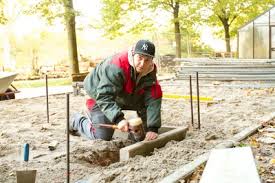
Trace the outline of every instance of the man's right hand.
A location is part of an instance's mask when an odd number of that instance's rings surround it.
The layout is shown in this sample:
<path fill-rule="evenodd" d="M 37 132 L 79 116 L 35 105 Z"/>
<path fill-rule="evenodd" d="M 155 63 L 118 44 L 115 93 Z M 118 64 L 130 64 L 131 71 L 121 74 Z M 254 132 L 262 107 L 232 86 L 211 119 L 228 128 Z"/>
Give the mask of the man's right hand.
<path fill-rule="evenodd" d="M 128 121 L 124 119 L 125 120 L 120 121 L 117 126 L 119 130 L 121 130 L 123 132 L 128 132 L 129 130 L 129 125 Z"/>

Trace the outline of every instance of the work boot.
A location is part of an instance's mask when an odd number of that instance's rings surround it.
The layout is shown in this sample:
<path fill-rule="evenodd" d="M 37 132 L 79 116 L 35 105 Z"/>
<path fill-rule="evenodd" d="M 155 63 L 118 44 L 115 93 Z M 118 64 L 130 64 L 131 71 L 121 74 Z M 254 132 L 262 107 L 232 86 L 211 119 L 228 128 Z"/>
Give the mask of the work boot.
<path fill-rule="evenodd" d="M 80 136 L 80 134 L 79 134 L 77 129 L 74 128 L 75 124 L 74 126 L 75 122 L 75 117 L 74 119 L 75 114 L 73 115 L 72 116 L 69 122 L 69 133 L 74 136 Z"/>

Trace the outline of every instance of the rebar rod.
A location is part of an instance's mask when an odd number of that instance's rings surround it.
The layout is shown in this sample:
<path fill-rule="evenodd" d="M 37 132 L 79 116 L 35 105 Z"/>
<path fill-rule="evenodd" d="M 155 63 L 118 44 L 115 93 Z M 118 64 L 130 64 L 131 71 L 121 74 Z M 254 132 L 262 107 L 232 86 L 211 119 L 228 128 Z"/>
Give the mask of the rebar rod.
<path fill-rule="evenodd" d="M 70 181 L 70 148 L 69 143 L 70 145 L 69 129 L 70 122 L 69 117 L 69 105 L 70 107 L 69 100 L 69 94 L 66 94 L 66 105 L 67 103 L 66 107 L 67 111 L 66 109 L 67 113 L 66 111 L 67 117 L 67 126 L 66 124 L 67 128 L 66 132 L 67 138 L 67 156 L 66 154 L 67 162 L 67 183 L 71 182 Z"/>
<path fill-rule="evenodd" d="M 190 101 L 191 115 L 191 122 L 193 128 L 194 125 L 193 110 L 193 104 L 192 89 L 192 77 L 193 76 L 189 75 L 189 79 L 190 93 Z"/>
<path fill-rule="evenodd" d="M 197 90 L 197 107 L 198 113 L 197 111 L 198 115 L 197 113 L 198 117 L 198 129 L 202 128 L 201 127 L 200 122 L 200 106 L 199 91 L 199 79 L 198 72 L 196 72 L 196 76 Z"/>
<path fill-rule="evenodd" d="M 49 107 L 48 94 L 48 77 L 46 74 L 46 99 L 47 113 L 47 121 L 49 124 Z"/>

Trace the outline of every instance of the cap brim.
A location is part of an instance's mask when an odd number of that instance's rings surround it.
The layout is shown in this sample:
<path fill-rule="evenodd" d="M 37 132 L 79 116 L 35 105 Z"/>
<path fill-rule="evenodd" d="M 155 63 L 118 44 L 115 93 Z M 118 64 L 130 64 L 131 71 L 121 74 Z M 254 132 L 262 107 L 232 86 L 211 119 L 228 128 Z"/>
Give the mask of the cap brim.
<path fill-rule="evenodd" d="M 140 52 L 134 52 L 134 54 L 139 54 L 147 56 L 154 58 L 154 56 L 146 53 Z"/>

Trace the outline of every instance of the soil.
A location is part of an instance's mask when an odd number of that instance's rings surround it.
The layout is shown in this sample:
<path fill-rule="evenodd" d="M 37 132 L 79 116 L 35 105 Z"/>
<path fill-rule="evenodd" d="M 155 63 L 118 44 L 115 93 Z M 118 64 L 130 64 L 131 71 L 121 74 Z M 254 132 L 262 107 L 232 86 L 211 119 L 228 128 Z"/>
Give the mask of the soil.
<path fill-rule="evenodd" d="M 189 101 L 169 99 L 163 99 L 162 106 L 162 125 L 185 126 L 190 127 L 185 140 L 179 142 L 173 141 L 168 142 L 165 147 L 156 150 L 148 157 L 137 156 L 127 161 L 117 163 L 119 149 L 132 143 L 126 139 L 117 138 L 109 142 L 101 140 L 90 141 L 82 137 L 70 136 L 70 178 L 73 183 L 79 180 L 90 180 L 87 182 L 157 182 L 174 171 L 181 166 L 193 160 L 199 155 L 207 152 L 220 142 L 231 137 L 252 124 L 260 123 L 262 118 L 275 111 L 275 88 L 259 89 L 254 89 L 234 87 L 228 87 L 228 85 L 243 83 L 200 82 L 200 96 L 214 97 L 212 102 L 200 101 L 200 113 L 201 129 L 197 130 L 197 105 L 194 100 L 194 128 L 190 124 L 190 105 Z M 0 182 L 16 182 L 16 170 L 38 170 L 36 179 L 38 183 L 51 182 L 65 182 L 67 177 L 66 168 L 66 99 L 66 95 L 51 95 L 49 99 L 50 123 L 47 123 L 46 108 L 46 97 L 0 101 L 0 124 L 1 128 L 0 135 Z M 186 81 L 161 82 L 163 91 L 185 95 L 189 95 L 189 85 Z M 85 96 L 70 96 L 70 113 L 80 111 L 85 102 Z M 23 162 L 22 147 L 24 143 L 30 143 L 30 162 Z M 55 150 L 49 151 L 48 145 L 56 140 L 58 144 Z"/>

